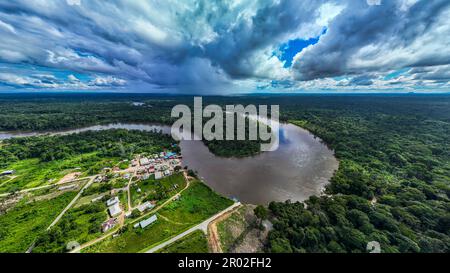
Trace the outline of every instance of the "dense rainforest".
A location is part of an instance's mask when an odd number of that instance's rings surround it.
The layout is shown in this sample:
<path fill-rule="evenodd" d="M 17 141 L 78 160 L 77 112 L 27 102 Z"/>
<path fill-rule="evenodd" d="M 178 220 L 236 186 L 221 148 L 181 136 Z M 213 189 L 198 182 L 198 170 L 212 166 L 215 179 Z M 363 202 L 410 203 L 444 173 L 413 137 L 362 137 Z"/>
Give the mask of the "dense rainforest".
<path fill-rule="evenodd" d="M 408 95 L 265 95 L 222 97 L 204 97 L 204 104 L 280 104 L 281 120 L 294 123 L 309 130 L 324 141 L 335 153 L 340 162 L 339 168 L 323 196 L 311 198 L 304 203 L 297 202 L 271 203 L 269 209 L 274 228 L 270 233 L 266 250 L 272 252 L 366 252 L 367 243 L 373 241 L 379 242 L 382 252 L 450 252 L 450 95 Z M 178 103 L 192 104 L 192 97 L 121 95 L 57 95 L 49 94 L 40 96 L 0 95 L 0 130 L 46 130 L 120 121 L 170 123 L 170 108 Z M 239 155 L 245 143 L 239 145 L 224 142 L 219 150 L 226 150 L 225 155 Z M 134 106 L 131 101 L 144 101 L 144 106 Z M 218 151 L 218 147 L 210 146 L 211 151 Z"/>
<path fill-rule="evenodd" d="M 283 118 L 309 130 L 319 137 L 333 149 L 340 162 L 340 167 L 327 188 L 326 196 L 312 197 L 305 203 L 271 203 L 269 207 L 274 219 L 274 229 L 269 236 L 268 251 L 277 252 L 367 252 L 367 243 L 374 241 L 379 243 L 382 252 L 450 252 L 450 97 L 404 96 L 406 97 L 342 97 L 309 104 L 293 104 L 284 108 Z"/>

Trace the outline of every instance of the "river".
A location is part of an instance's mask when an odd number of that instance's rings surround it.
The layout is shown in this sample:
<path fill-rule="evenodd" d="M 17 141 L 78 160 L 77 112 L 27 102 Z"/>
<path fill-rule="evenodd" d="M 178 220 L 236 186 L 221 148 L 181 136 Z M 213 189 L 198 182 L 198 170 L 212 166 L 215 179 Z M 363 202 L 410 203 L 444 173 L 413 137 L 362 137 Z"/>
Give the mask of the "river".
<path fill-rule="evenodd" d="M 280 123 L 279 146 L 277 150 L 269 152 L 264 152 L 256 156 L 244 158 L 224 158 L 213 155 L 202 141 L 181 141 L 180 146 L 183 159 L 183 165 L 197 171 L 200 177 L 213 189 L 224 196 L 235 198 L 244 203 L 259 204 L 266 204 L 272 201 L 284 201 L 289 199 L 293 201 L 302 201 L 313 195 L 319 195 L 338 167 L 338 162 L 334 156 L 332 151 L 317 138 L 307 131 L 294 125 Z M 170 126 L 155 124 L 143 124 L 118 123 L 106 125 L 100 125 L 56 132 L 36 133 L 37 132 L 19 133 L 0 132 L 0 140 L 16 137 L 33 136 L 46 134 L 57 135 L 112 129 L 123 129 L 151 131 L 155 130 L 170 134 Z"/>

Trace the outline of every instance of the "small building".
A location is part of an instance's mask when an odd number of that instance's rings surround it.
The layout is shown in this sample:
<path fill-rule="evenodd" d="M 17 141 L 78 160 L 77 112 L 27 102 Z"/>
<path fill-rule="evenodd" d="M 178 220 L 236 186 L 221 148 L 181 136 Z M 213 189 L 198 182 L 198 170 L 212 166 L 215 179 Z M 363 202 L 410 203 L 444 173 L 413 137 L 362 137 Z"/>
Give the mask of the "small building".
<path fill-rule="evenodd" d="M 144 180 L 148 180 L 150 178 L 150 174 L 146 173 L 144 175 L 143 173 L 142 179 Z"/>
<path fill-rule="evenodd" d="M 11 175 L 15 174 L 15 170 L 9 170 L 5 171 L 1 173 L 0 172 L 0 176 Z"/>
<path fill-rule="evenodd" d="M 94 181 L 94 182 L 98 182 L 96 183 L 104 181 L 104 177 L 102 176 L 97 176 Z"/>
<path fill-rule="evenodd" d="M 158 216 L 154 215 L 149 218 L 140 222 L 139 224 L 142 229 L 157 221 L 157 217 Z"/>
<path fill-rule="evenodd" d="M 128 218 L 132 215 L 132 211 L 129 211 L 125 213 L 125 217 Z"/>
<path fill-rule="evenodd" d="M 140 205 L 139 207 L 138 205 L 138 209 L 141 213 L 149 209 L 151 209 L 155 207 L 155 205 L 147 201 L 148 202 L 144 202 L 146 203 Z"/>
<path fill-rule="evenodd" d="M 166 170 L 164 173 L 165 176 L 167 176 L 171 175 L 171 171 L 170 170 Z"/>
<path fill-rule="evenodd" d="M 166 152 L 165 159 L 174 158 L 176 155 L 176 153 L 172 152 L 168 152 L 167 154 Z"/>
<path fill-rule="evenodd" d="M 145 166 L 145 165 L 149 165 L 150 163 L 149 159 L 144 157 L 145 158 L 141 158 L 140 161 L 140 165 Z"/>
<path fill-rule="evenodd" d="M 116 204 L 120 202 L 118 197 L 116 197 L 118 196 L 114 197 L 108 200 L 107 201 L 106 203 L 108 207 Z"/>
<path fill-rule="evenodd" d="M 100 201 L 105 197 L 103 195 L 92 199 L 91 201 L 92 203 L 95 202 Z"/>
<path fill-rule="evenodd" d="M 158 171 L 159 172 L 155 172 L 155 179 L 157 180 L 163 178 L 163 173 Z"/>
<path fill-rule="evenodd" d="M 104 232 L 104 233 L 115 227 L 117 223 L 117 219 L 116 218 L 113 218 L 109 219 L 102 224 L 102 232 Z"/>
<path fill-rule="evenodd" d="M 123 178 L 126 179 L 130 179 L 131 178 L 131 174 L 129 173 L 127 173 L 123 175 Z"/>
<path fill-rule="evenodd" d="M 121 214 L 122 213 L 122 209 L 120 207 L 119 203 L 115 203 L 114 205 L 108 207 L 109 212 L 111 216 L 111 217 L 115 217 Z"/>
<path fill-rule="evenodd" d="M 61 191 L 73 189 L 77 188 L 77 185 L 75 184 L 71 184 L 73 185 L 68 185 L 59 187 L 58 189 Z"/>

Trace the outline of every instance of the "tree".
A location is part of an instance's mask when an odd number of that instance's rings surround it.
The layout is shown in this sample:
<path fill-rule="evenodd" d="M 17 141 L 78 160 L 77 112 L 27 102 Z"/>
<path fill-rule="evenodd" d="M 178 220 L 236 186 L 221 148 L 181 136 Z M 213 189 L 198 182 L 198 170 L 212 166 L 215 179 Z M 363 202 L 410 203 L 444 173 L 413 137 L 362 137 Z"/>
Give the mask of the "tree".
<path fill-rule="evenodd" d="M 266 220 L 268 217 L 269 212 L 267 208 L 261 205 L 259 205 L 254 209 L 254 213 L 256 217 L 262 221 L 262 220 Z"/>

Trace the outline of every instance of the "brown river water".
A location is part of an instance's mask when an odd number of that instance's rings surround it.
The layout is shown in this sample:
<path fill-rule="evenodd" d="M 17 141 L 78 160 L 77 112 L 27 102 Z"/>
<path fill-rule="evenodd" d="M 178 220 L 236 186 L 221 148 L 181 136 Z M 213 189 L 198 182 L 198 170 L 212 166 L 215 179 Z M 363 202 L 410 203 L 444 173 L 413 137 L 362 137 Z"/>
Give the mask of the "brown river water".
<path fill-rule="evenodd" d="M 244 203 L 259 204 L 266 204 L 272 201 L 302 201 L 313 195 L 319 195 L 338 167 L 338 163 L 332 151 L 317 138 L 307 131 L 292 124 L 280 124 L 279 145 L 278 150 L 262 153 L 253 157 L 241 158 L 224 158 L 213 155 L 202 141 L 192 141 L 182 140 L 180 146 L 184 165 L 196 171 L 204 182 L 219 193 L 225 196 L 236 199 Z M 32 136 L 45 134 L 58 135 L 100 130 L 115 129 L 143 130 L 147 131 L 158 130 L 170 134 L 170 126 L 154 124 L 139 124 L 117 123 L 118 124 L 100 125 L 64 131 L 41 133 L 10 133 L 0 132 L 0 140 L 16 137 Z"/>

